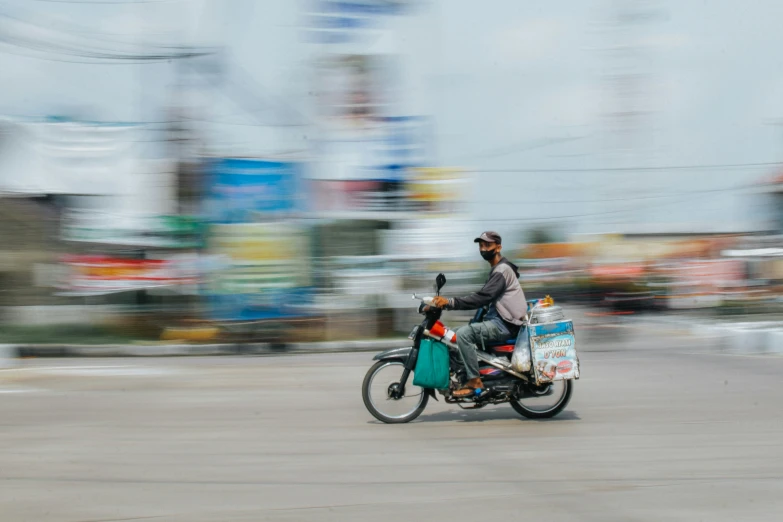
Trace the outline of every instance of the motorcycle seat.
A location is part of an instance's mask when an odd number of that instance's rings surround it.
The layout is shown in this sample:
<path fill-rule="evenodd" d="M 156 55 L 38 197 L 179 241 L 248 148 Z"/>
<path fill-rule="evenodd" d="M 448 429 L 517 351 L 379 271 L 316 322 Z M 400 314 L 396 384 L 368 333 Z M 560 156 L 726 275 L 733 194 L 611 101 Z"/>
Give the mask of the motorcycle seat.
<path fill-rule="evenodd" d="M 510 339 L 503 341 L 485 342 L 485 346 L 488 352 L 499 354 L 508 354 L 513 353 L 514 347 L 515 347 L 516 339 Z"/>
<path fill-rule="evenodd" d="M 507 344 L 491 347 L 488 349 L 497 354 L 508 354 L 513 353 L 515 346 L 514 344 Z"/>

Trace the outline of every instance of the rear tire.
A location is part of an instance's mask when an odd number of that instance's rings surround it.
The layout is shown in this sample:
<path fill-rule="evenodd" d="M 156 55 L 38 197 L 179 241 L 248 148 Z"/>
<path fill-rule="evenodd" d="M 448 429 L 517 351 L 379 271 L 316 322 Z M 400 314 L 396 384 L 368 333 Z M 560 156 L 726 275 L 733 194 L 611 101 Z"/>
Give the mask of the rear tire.
<path fill-rule="evenodd" d="M 362 393 L 363 401 L 367 409 L 374 417 L 382 422 L 389 424 L 402 423 L 407 423 L 416 419 L 425 409 L 429 398 L 428 391 L 423 388 L 422 391 L 420 401 L 414 410 L 401 416 L 392 416 L 386 415 L 377 409 L 371 396 L 371 390 L 374 378 L 382 368 L 390 366 L 399 366 L 401 375 L 404 368 L 404 363 L 399 360 L 382 360 L 374 364 L 368 371 L 364 379 L 362 386 Z M 411 386 L 413 378 L 411 373 L 406 384 Z"/>
<path fill-rule="evenodd" d="M 568 404 L 572 395 L 574 385 L 572 380 L 568 380 L 563 382 L 565 383 L 565 389 L 560 398 L 552 408 L 541 411 L 527 408 L 520 400 L 513 399 L 509 402 L 514 410 L 521 415 L 527 418 L 534 419 L 551 418 L 559 414 Z"/>

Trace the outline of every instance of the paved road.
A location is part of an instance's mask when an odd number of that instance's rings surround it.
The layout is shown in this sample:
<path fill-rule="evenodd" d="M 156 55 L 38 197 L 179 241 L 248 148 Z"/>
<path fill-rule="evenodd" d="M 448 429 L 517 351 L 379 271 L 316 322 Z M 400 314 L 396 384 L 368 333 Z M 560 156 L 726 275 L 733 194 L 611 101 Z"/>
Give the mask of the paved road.
<path fill-rule="evenodd" d="M 5 374 L 0 383 L 0 521 L 13 522 L 141 520 L 189 522 L 265 521 L 508 520 L 594 521 L 771 521 L 783 514 L 783 358 L 701 355 L 696 346 L 672 350 L 653 349 L 638 339 L 631 350 L 585 351 L 582 356 L 583 374 L 568 410 L 557 419 L 543 422 L 520 419 L 507 405 L 467 413 L 432 403 L 416 424 L 389 426 L 376 423 L 363 407 L 359 387 L 371 354 L 341 354 L 286 357 L 44 360 L 25 361 L 24 370 Z"/>

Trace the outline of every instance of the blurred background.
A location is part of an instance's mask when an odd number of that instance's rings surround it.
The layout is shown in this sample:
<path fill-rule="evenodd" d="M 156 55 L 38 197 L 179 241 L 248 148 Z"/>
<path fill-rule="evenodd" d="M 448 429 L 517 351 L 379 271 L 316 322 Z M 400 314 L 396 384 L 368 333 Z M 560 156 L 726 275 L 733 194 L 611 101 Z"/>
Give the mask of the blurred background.
<path fill-rule="evenodd" d="M 599 316 L 690 314 L 714 318 L 752 315 L 780 319 L 783 272 L 783 70 L 768 54 L 783 38 L 775 23 L 783 5 L 765 0 L 749 8 L 728 0 L 702 4 L 655 0 L 598 0 L 548 3 L 496 0 L 482 4 L 465 0 L 300 0 L 285 2 L 241 0 L 10 0 L 0 3 L 0 238 L 0 337 L 4 342 L 37 343 L 313 341 L 394 337 L 406 334 L 417 320 L 411 292 L 430 293 L 436 273 L 447 274 L 446 296 L 478 290 L 488 271 L 472 241 L 484 229 L 502 234 L 504 255 L 520 266 L 522 286 L 530 299 L 549 295 Z"/>

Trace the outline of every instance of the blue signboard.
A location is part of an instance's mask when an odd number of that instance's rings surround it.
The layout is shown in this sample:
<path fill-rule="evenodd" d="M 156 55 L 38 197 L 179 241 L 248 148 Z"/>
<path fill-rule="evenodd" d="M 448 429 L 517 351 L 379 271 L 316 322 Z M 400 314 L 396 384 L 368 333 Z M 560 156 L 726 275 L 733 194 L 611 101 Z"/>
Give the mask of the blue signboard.
<path fill-rule="evenodd" d="M 370 29 L 376 29 L 380 27 L 385 17 L 395 15 L 404 14 L 410 7 L 408 2 L 396 0 L 313 0 L 310 4 L 309 20 L 306 24 L 311 39 L 320 43 L 331 44 L 341 44 L 365 37 L 364 31 Z"/>
<path fill-rule="evenodd" d="M 217 160 L 212 163 L 208 177 L 209 184 L 205 210 L 209 221 L 216 223 L 242 223 L 258 221 L 264 217 L 290 213 L 299 209 L 298 202 L 300 174 L 301 167 L 299 163 L 274 161 L 255 159 L 230 158 Z"/>

